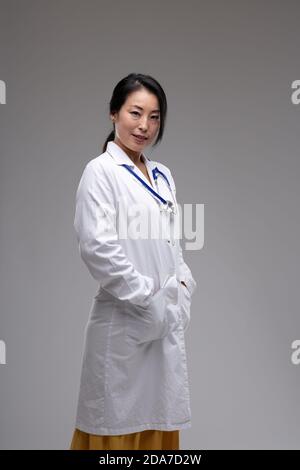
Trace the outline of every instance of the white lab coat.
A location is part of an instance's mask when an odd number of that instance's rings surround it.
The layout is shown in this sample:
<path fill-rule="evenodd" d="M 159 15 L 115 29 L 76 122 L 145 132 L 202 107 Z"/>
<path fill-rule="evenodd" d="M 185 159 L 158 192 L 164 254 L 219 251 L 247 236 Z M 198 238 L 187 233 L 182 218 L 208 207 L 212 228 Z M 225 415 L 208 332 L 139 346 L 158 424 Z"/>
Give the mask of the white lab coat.
<path fill-rule="evenodd" d="M 190 398 L 184 333 L 190 321 L 191 297 L 197 285 L 188 266 L 183 259 L 179 237 L 155 237 L 119 236 L 117 218 L 122 206 L 129 208 L 138 203 L 143 205 L 143 211 L 149 210 L 154 226 L 168 214 L 160 209 L 161 205 L 140 182 L 121 164 L 126 163 L 149 185 L 148 180 L 119 145 L 110 140 L 105 152 L 89 161 L 85 166 L 76 194 L 76 206 L 74 223 L 80 254 L 92 277 L 99 282 L 99 288 L 93 300 L 85 330 L 83 356 L 76 421 L 75 426 L 84 432 L 101 435 L 112 435 L 132 433 L 145 430 L 180 430 L 191 426 Z M 143 156 L 154 189 L 156 189 L 151 170 L 156 166 L 168 177 L 173 193 L 173 200 L 165 178 L 158 177 L 158 192 L 164 198 L 175 202 L 177 209 L 175 184 L 170 171 L 165 165 Z M 180 220 L 178 211 L 174 220 Z M 180 283 L 181 279 L 188 287 Z"/>

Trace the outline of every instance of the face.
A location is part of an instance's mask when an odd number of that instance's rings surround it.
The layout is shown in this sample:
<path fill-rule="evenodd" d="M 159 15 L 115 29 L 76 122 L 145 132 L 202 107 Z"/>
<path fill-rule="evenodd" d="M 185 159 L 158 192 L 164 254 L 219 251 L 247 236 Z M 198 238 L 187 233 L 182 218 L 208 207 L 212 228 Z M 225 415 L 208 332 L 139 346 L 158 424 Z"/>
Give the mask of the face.
<path fill-rule="evenodd" d="M 126 101 L 118 113 L 110 116 L 115 124 L 115 142 L 119 145 L 131 156 L 139 158 L 144 148 L 152 143 L 157 136 L 160 125 L 160 118 L 159 103 L 157 97 L 146 89 L 142 88 L 140 90 L 133 92 L 128 96 Z M 134 136 L 143 136 L 147 139 L 138 139 Z"/>

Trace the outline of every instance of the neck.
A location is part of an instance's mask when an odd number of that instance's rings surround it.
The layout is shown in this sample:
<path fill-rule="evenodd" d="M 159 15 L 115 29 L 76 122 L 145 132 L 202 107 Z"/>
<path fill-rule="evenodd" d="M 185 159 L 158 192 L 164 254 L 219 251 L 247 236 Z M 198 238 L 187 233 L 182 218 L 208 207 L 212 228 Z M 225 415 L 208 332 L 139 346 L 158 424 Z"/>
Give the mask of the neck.
<path fill-rule="evenodd" d="M 114 141 L 115 143 L 121 147 L 133 162 L 136 166 L 137 165 L 143 162 L 142 152 L 136 152 L 128 148 L 116 137 Z"/>

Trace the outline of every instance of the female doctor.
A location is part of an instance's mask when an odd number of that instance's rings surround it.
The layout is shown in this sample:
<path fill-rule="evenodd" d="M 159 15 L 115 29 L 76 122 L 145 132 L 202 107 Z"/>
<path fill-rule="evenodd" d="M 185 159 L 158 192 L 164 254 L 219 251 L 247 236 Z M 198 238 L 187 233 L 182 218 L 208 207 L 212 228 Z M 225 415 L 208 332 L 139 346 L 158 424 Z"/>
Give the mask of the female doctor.
<path fill-rule="evenodd" d="M 110 103 L 110 116 L 114 128 L 104 145 L 102 154 L 92 159 L 86 164 L 77 189 L 74 225 L 81 257 L 93 278 L 99 282 L 99 288 L 93 300 L 85 332 L 81 375 L 76 420 L 70 448 L 74 449 L 156 449 L 179 449 L 179 430 L 191 427 L 191 417 L 189 387 L 184 333 L 190 321 L 191 297 L 197 285 L 188 266 L 184 261 L 179 238 L 175 233 L 179 218 L 175 184 L 171 173 L 167 166 L 146 156 L 143 150 L 154 142 L 154 146 L 162 139 L 167 110 L 166 96 L 160 84 L 149 75 L 131 73 L 116 85 Z"/>

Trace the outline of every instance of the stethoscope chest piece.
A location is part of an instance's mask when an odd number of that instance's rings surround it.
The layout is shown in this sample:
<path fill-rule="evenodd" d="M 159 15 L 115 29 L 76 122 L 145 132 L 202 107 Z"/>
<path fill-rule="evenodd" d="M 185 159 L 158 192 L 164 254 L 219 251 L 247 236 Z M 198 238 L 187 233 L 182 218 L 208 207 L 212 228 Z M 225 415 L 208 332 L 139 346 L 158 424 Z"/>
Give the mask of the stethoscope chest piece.
<path fill-rule="evenodd" d="M 176 214 L 176 208 L 173 202 L 168 200 L 166 200 L 166 203 L 160 205 L 160 212 L 166 212 L 171 214 L 174 215 Z"/>

